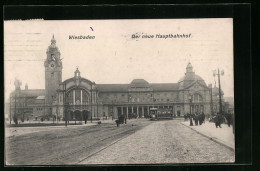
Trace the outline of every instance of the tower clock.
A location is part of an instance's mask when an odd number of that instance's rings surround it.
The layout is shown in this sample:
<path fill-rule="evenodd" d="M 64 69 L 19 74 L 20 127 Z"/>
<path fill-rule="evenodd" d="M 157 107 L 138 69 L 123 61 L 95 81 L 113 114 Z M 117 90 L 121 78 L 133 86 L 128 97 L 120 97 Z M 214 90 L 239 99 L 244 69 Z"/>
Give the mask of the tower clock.
<path fill-rule="evenodd" d="M 53 36 L 51 40 L 51 44 L 48 48 L 46 53 L 47 57 L 44 64 L 45 66 L 45 103 L 46 107 L 45 114 L 52 114 L 52 104 L 55 99 L 56 101 L 56 90 L 60 89 L 59 88 L 59 85 L 62 81 L 62 63 L 60 57 L 60 52 L 57 46 L 56 45 L 56 41 L 53 34 Z"/>

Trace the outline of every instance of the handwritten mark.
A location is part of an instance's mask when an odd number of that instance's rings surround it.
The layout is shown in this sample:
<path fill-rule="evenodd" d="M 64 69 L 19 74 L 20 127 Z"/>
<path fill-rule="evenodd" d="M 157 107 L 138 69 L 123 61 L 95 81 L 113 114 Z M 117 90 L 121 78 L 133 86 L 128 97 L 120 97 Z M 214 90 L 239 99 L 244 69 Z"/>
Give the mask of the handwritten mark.
<path fill-rule="evenodd" d="M 92 27 L 90 27 L 92 31 L 94 31 Z"/>

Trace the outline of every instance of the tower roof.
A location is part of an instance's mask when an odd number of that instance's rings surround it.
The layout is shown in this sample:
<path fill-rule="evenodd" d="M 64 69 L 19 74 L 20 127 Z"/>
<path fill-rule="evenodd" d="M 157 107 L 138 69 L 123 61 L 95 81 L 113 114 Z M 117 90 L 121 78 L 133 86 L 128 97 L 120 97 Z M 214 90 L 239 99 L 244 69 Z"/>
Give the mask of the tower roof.
<path fill-rule="evenodd" d="M 76 78 L 80 78 L 80 72 L 78 68 L 78 66 L 77 66 L 75 71 L 74 74 L 75 79 Z"/>
<path fill-rule="evenodd" d="M 52 50 L 56 50 L 55 49 L 59 52 L 59 50 L 57 46 L 56 45 L 56 41 L 54 37 L 54 33 L 51 40 L 51 46 L 50 44 L 47 50 L 47 52 Z"/>
<path fill-rule="evenodd" d="M 51 40 L 51 44 L 56 44 L 56 41 L 54 37 L 54 33 L 53 36 Z"/>
<path fill-rule="evenodd" d="M 189 62 L 186 68 L 186 73 L 192 73 L 193 72 L 193 68 L 190 62 Z"/>
<path fill-rule="evenodd" d="M 186 68 L 193 68 L 190 62 L 189 62 Z"/>

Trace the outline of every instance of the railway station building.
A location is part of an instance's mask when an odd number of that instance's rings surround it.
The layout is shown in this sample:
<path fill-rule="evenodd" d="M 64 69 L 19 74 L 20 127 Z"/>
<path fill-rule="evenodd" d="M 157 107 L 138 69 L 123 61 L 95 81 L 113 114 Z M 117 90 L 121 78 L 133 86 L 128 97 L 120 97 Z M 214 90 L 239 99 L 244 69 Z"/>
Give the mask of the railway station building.
<path fill-rule="evenodd" d="M 121 115 L 129 116 L 134 115 L 141 118 L 148 116 L 151 108 L 168 108 L 175 116 L 180 117 L 188 113 L 203 112 L 210 115 L 211 109 L 211 96 L 210 91 L 211 87 L 206 85 L 205 81 L 199 76 L 195 74 L 191 63 L 187 63 L 186 71 L 183 69 L 185 73 L 181 79 L 176 83 L 150 83 L 143 79 L 134 79 L 128 84 L 97 84 L 93 81 L 86 78 L 80 72 L 78 68 L 72 73 L 72 77 L 62 81 L 62 67 L 61 54 L 56 44 L 54 35 L 48 48 L 46 53 L 47 57 L 44 63 L 45 71 L 45 89 L 29 89 L 27 84 L 24 90 L 21 89 L 21 83 L 18 81 L 15 82 L 15 89 L 10 96 L 10 112 L 11 116 L 30 118 L 43 117 L 41 116 L 52 115 L 62 119 L 65 116 L 71 120 L 80 120 L 84 117 L 92 118 L 111 117 L 116 118 Z"/>

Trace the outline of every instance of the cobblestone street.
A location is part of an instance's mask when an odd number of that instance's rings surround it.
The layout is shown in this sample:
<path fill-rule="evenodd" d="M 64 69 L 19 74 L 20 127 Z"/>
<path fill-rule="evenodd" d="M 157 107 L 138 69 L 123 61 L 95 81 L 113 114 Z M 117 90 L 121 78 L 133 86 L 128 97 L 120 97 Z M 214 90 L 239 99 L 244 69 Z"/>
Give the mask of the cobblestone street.
<path fill-rule="evenodd" d="M 172 120 L 168 121 L 157 121 L 147 126 L 141 130 L 131 135 L 100 152 L 86 159 L 79 164 L 128 164 L 163 163 L 207 163 L 230 162 L 234 162 L 234 157 L 235 153 L 227 148 L 197 133 L 176 120 Z"/>

